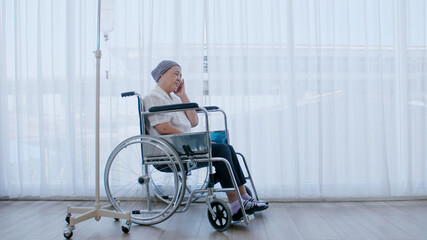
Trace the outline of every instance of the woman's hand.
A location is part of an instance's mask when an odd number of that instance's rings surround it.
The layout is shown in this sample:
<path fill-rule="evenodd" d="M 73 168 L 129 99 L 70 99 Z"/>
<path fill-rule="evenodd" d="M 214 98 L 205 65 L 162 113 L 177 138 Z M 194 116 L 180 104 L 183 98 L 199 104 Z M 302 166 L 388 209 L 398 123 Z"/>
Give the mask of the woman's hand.
<path fill-rule="evenodd" d="M 181 83 L 178 87 L 174 92 L 181 100 L 183 103 L 187 103 L 190 102 L 190 101 L 185 91 L 185 87 L 184 78 L 183 80 L 182 78 Z M 192 110 L 187 110 L 189 111 L 185 111 L 185 113 L 187 117 L 190 122 L 192 127 L 194 127 L 198 125 L 198 117 L 196 111 Z"/>
<path fill-rule="evenodd" d="M 181 98 L 186 95 L 185 90 L 185 86 L 184 79 L 182 79 L 180 84 L 176 90 L 174 92 L 177 96 Z"/>

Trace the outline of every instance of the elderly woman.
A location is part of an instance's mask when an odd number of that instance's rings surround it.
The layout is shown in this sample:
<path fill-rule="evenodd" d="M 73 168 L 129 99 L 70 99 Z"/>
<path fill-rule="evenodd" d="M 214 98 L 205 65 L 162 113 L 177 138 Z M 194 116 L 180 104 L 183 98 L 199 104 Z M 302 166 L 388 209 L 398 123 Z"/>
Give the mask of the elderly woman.
<path fill-rule="evenodd" d="M 174 61 L 164 60 L 150 73 L 158 85 L 144 99 L 144 103 L 147 109 L 153 106 L 186 103 L 190 101 L 185 91 L 185 83 L 182 74 L 180 65 Z M 183 112 L 172 112 L 152 115 L 148 117 L 149 123 L 147 126 L 150 135 L 155 135 L 176 134 L 190 132 L 192 127 L 198 126 L 198 116 L 194 110 L 190 110 Z M 212 143 L 212 156 L 225 158 L 229 161 L 244 204 L 246 213 L 251 214 L 255 212 L 264 210 L 268 208 L 268 203 L 264 201 L 257 201 L 248 195 L 244 185 L 246 181 L 235 152 L 232 146 L 227 144 Z M 233 188 L 232 182 L 227 169 L 223 162 L 212 162 L 216 172 L 215 175 L 223 188 Z M 238 200 L 238 197 L 235 192 L 226 192 L 228 199 L 231 204 L 232 219 L 235 221 L 242 219 L 243 217 Z"/>

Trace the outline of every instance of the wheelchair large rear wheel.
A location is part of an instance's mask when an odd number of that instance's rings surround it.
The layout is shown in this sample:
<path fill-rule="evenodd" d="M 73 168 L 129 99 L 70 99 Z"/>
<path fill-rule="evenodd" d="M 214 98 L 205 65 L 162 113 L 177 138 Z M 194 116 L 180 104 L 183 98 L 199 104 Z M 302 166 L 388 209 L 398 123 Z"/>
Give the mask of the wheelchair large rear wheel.
<path fill-rule="evenodd" d="M 201 190 L 199 189 L 206 190 L 208 183 L 208 167 L 203 167 L 201 168 L 195 169 L 190 172 L 186 172 L 186 183 L 184 195 L 181 205 L 185 205 L 190 200 L 189 198 L 191 194 L 194 190 Z M 155 194 L 166 203 L 169 203 L 173 197 L 168 195 L 168 192 L 163 192 L 161 188 L 155 187 L 158 185 L 154 180 L 153 185 L 154 183 Z M 191 200 L 193 202 L 197 200 L 205 195 L 204 193 L 196 193 Z M 182 180 L 181 176 L 179 176 L 179 180 Z M 182 164 L 186 164 L 185 162 Z"/>
<path fill-rule="evenodd" d="M 204 190 L 207 188 L 209 177 L 208 167 L 203 167 L 201 168 L 195 169 L 190 172 L 187 174 L 186 181 L 186 189 L 183 202 L 187 202 L 188 201 L 191 194 L 194 190 Z M 191 200 L 193 202 L 202 197 L 206 194 L 202 193 L 196 193 Z"/>
<path fill-rule="evenodd" d="M 182 176 L 184 168 L 179 156 L 173 147 L 163 139 L 149 136 L 140 135 L 127 139 L 118 145 L 111 154 L 107 162 L 104 175 L 104 181 L 107 197 L 115 209 L 122 212 L 131 212 L 132 222 L 143 225 L 151 225 L 162 222 L 167 219 L 177 210 L 180 205 L 185 192 L 186 178 Z M 159 199 L 158 192 L 162 192 L 170 198 L 168 202 Z"/>

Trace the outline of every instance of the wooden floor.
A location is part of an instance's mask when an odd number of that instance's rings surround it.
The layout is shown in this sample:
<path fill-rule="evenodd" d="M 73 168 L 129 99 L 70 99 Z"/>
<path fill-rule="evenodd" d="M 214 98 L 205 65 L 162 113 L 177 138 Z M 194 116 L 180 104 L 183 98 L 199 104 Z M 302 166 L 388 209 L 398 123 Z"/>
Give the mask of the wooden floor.
<path fill-rule="evenodd" d="M 269 209 L 261 213 L 255 214 L 255 218 L 247 226 L 243 223 L 235 224 L 227 231 L 223 233 L 217 232 L 211 227 L 206 216 L 206 206 L 201 203 L 194 203 L 187 212 L 174 214 L 171 218 L 155 226 L 145 226 L 133 225 L 129 234 L 122 234 L 120 224 L 109 218 L 103 218 L 98 222 L 92 219 L 76 225 L 72 239 L 116 239 L 137 240 L 170 239 L 289 239 L 293 240 L 304 239 L 427 239 L 427 201 L 389 201 L 385 202 L 321 202 L 299 203 L 271 203 Z M 67 226 L 64 220 L 66 213 L 66 206 L 93 206 L 93 202 L 39 201 L 0 201 L 0 239 L 27 239 L 54 240 L 63 239 L 63 231 Z"/>

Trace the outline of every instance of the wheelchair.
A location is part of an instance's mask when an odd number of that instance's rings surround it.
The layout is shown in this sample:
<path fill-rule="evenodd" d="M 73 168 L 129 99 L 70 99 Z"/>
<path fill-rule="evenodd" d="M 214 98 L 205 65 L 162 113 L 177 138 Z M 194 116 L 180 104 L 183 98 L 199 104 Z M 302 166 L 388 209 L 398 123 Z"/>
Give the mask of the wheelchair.
<path fill-rule="evenodd" d="M 216 142 L 229 143 L 226 113 L 215 106 L 200 107 L 195 103 L 186 103 L 152 107 L 146 111 L 144 107 L 142 95 L 134 91 L 122 93 L 122 97 L 136 96 L 138 100 L 139 126 L 139 135 L 128 138 L 119 144 L 111 153 L 106 164 L 104 175 L 104 183 L 107 197 L 114 209 L 121 212 L 131 212 L 132 223 L 143 225 L 152 225 L 165 221 L 175 213 L 187 211 L 191 203 L 202 198 L 207 204 L 207 213 L 209 221 L 213 228 L 218 231 L 225 231 L 231 226 L 232 218 L 230 209 L 226 202 L 217 197 L 215 193 L 220 192 L 234 191 L 237 196 L 241 196 L 230 165 L 226 159 L 213 157 L 211 153 L 211 139 Z M 152 114 L 188 110 L 195 110 L 199 114 L 204 114 L 204 130 L 200 132 L 158 136 L 149 136 L 145 128 L 147 117 Z M 225 162 L 233 183 L 234 188 L 215 188 L 216 180 L 212 164 L 215 160 Z M 219 113 L 223 115 L 225 129 L 214 131 L 209 130 L 210 114 Z M 245 179 L 249 180 L 252 190 L 246 187 L 248 194 L 259 200 L 245 158 L 241 153 L 236 154 L 244 164 Z M 247 225 L 251 217 L 243 211 L 243 220 Z M 243 201 L 239 197 L 240 209 L 244 209 Z"/>

